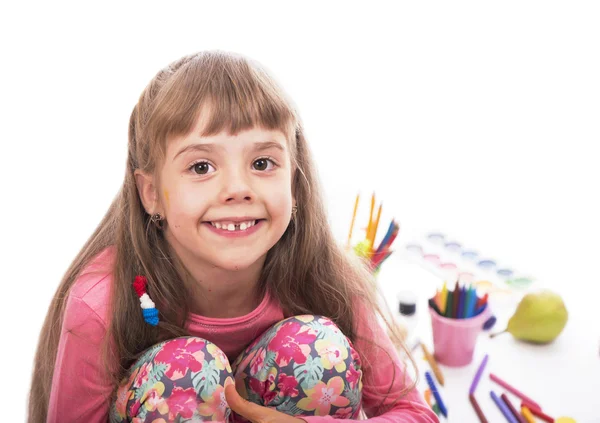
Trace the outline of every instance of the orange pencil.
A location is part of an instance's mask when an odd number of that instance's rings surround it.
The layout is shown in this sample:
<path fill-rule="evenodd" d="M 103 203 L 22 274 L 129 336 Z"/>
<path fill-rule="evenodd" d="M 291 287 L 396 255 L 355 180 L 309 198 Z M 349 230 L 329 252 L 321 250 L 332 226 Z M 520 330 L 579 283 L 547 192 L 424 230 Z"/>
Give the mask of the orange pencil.
<path fill-rule="evenodd" d="M 432 407 L 431 396 L 431 391 L 430 389 L 426 389 L 424 392 L 424 398 L 427 404 L 428 404 L 430 408 Z"/>
<path fill-rule="evenodd" d="M 521 408 L 521 412 L 524 418 L 526 419 L 527 423 L 536 423 L 536 421 L 531 412 L 527 407 L 523 406 Z"/>
<path fill-rule="evenodd" d="M 348 237 L 347 246 L 350 246 L 353 229 L 355 222 L 356 215 L 359 202 L 360 194 L 357 194 L 355 202 L 353 214 L 351 223 Z"/>
<path fill-rule="evenodd" d="M 370 211 L 366 236 L 367 240 L 370 240 L 371 233 L 373 225 L 373 220 L 372 222 L 375 203 L 375 193 L 373 192 L 371 199 L 371 204 Z"/>
<path fill-rule="evenodd" d="M 443 385 L 444 387 L 444 379 L 443 375 L 440 370 L 435 359 L 431 354 L 423 343 L 421 343 L 421 346 L 426 359 L 429 363 L 432 370 L 436 378 L 442 387 Z"/>

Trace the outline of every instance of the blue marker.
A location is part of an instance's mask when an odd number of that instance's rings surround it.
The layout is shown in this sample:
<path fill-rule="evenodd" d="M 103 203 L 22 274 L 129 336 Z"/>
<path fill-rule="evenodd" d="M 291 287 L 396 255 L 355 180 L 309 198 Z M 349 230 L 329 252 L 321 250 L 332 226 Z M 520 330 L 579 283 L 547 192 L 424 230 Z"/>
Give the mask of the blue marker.
<path fill-rule="evenodd" d="M 445 404 L 444 404 L 440 395 L 431 374 L 427 371 L 426 370 L 425 375 L 426 380 L 435 399 L 443 416 L 447 418 L 448 417 L 448 413 Z"/>

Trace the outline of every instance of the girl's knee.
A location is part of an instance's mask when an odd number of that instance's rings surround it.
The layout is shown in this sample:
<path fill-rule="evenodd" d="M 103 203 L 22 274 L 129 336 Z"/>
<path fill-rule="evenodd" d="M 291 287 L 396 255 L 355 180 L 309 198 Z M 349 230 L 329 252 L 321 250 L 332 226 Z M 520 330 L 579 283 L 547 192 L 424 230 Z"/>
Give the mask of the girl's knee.
<path fill-rule="evenodd" d="M 330 366 L 346 367 L 339 363 L 343 361 L 347 363 L 353 362 L 355 368 L 360 368 L 360 359 L 358 354 L 354 349 L 351 342 L 336 324 L 330 318 L 318 315 L 299 315 L 288 318 L 281 322 L 283 326 L 288 325 L 287 335 L 292 339 L 296 339 L 300 342 L 308 342 L 321 359 L 321 361 L 326 369 L 331 369 Z"/>
<path fill-rule="evenodd" d="M 228 379 L 233 382 L 231 367 L 225 354 L 213 343 L 199 337 L 181 337 L 159 343 L 147 350 L 132 367 L 128 377 L 119 387 L 117 400 L 114 409 L 115 417 L 112 421 L 121 421 L 128 417 L 138 416 L 140 412 L 149 413 L 158 418 L 167 412 L 169 403 L 174 397 L 187 398 L 185 402 L 189 407 L 186 417 L 222 417 L 229 412 L 225 409 L 213 409 L 211 403 L 219 402 Z"/>
<path fill-rule="evenodd" d="M 168 367 L 169 374 L 182 373 L 185 369 L 189 369 L 193 371 L 199 371 L 205 362 L 210 363 L 214 360 L 216 361 L 216 367 L 220 370 L 232 371 L 227 357 L 223 351 L 213 343 L 202 338 L 189 336 L 187 337 L 180 337 L 161 342 L 152 347 L 143 354 L 134 366 L 135 367 L 145 363 L 151 362 L 158 366 L 161 362 Z"/>
<path fill-rule="evenodd" d="M 343 412 L 352 415 L 359 409 L 362 385 L 361 380 L 362 373 L 359 357 L 348 339 L 331 319 L 316 315 L 301 315 L 288 318 L 274 325 L 253 348 L 246 352 L 245 358 L 236 370 L 236 383 L 244 388 L 246 398 L 263 405 L 276 406 L 278 410 L 294 409 L 298 413 L 309 415 L 316 410 L 311 406 L 324 399 L 318 396 L 324 392 L 332 392 L 341 398 L 337 404 Z M 318 413 L 335 414 L 338 410 L 326 407 Z"/>

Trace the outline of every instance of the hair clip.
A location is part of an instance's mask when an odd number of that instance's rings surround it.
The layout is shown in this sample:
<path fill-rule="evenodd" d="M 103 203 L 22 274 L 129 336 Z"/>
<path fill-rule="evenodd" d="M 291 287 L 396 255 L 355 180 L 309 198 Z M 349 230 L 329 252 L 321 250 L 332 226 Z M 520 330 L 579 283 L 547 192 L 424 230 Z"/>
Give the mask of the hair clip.
<path fill-rule="evenodd" d="M 133 286 L 140 300 L 141 307 L 143 312 L 144 320 L 148 323 L 156 327 L 159 321 L 158 315 L 158 311 L 155 307 L 155 305 L 148 295 L 146 290 L 147 284 L 147 280 L 145 276 L 137 275 L 134 281 Z"/>

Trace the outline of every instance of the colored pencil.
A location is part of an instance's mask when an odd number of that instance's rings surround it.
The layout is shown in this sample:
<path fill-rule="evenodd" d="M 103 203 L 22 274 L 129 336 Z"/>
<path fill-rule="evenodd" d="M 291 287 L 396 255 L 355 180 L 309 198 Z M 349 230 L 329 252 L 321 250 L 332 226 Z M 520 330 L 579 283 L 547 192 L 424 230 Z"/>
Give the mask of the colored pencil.
<path fill-rule="evenodd" d="M 470 394 L 469 397 L 470 402 L 472 405 L 481 423 L 488 423 L 487 419 L 483 413 L 477 401 L 474 396 L 474 395 Z"/>
<path fill-rule="evenodd" d="M 519 423 L 514 417 L 506 405 L 494 392 L 495 391 L 490 391 L 490 395 L 506 419 L 509 423 Z"/>
<path fill-rule="evenodd" d="M 535 406 L 541 410 L 541 408 L 538 403 L 534 401 L 530 398 L 498 377 L 492 373 L 490 373 L 490 379 L 509 391 L 521 399 Z"/>
<path fill-rule="evenodd" d="M 529 410 L 536 409 L 540 411 L 541 411 L 541 407 L 539 405 L 530 403 L 524 400 L 522 400 L 521 403 L 521 407 L 527 407 Z"/>
<path fill-rule="evenodd" d="M 393 243 L 399 232 L 400 226 L 398 223 L 395 223 L 395 226 L 393 231 L 388 242 L 387 246 L 389 247 Z"/>
<path fill-rule="evenodd" d="M 431 308 L 433 308 L 436 313 L 442 316 L 444 315 L 442 313 L 438 306 L 433 299 L 429 299 L 428 303 Z"/>
<path fill-rule="evenodd" d="M 445 280 L 444 282 L 441 293 L 440 294 L 440 299 L 442 315 L 444 315 L 446 310 L 448 293 L 447 284 Z"/>
<path fill-rule="evenodd" d="M 445 317 L 451 318 L 452 317 L 453 303 L 453 299 L 454 295 L 453 291 L 448 291 L 447 304 L 446 310 L 445 313 Z"/>
<path fill-rule="evenodd" d="M 424 398 L 427 404 L 428 404 L 430 408 L 432 407 L 431 396 L 431 391 L 430 389 L 426 389 L 424 392 Z"/>
<path fill-rule="evenodd" d="M 535 408 L 531 408 L 530 411 L 533 415 L 549 423 L 553 423 L 554 421 L 554 419 L 550 416 L 541 411 L 541 409 L 537 408 L 533 407 Z"/>
<path fill-rule="evenodd" d="M 465 290 L 463 307 L 463 311 L 462 315 L 464 319 L 469 317 L 468 312 L 469 314 L 469 304 L 471 295 L 470 292 L 470 288 L 465 286 L 464 289 Z"/>
<path fill-rule="evenodd" d="M 441 301 L 440 297 L 440 293 L 439 289 L 436 289 L 436 292 L 433 298 L 433 300 L 436 305 L 438 309 L 441 309 L 441 305 L 440 301 Z"/>
<path fill-rule="evenodd" d="M 488 354 L 486 354 L 483 359 L 475 375 L 471 385 L 470 388 L 469 392 L 472 396 L 474 394 L 480 380 L 482 374 L 487 364 L 488 360 Z"/>
<path fill-rule="evenodd" d="M 359 203 L 360 194 L 357 194 L 354 207 L 353 214 L 350 227 L 347 244 L 350 247 L 352 235 L 356 217 L 358 205 Z"/>
<path fill-rule="evenodd" d="M 523 418 L 513 405 L 510 400 L 504 392 L 500 397 L 504 402 L 511 412 L 515 418 L 519 423 L 526 423 Z"/>
<path fill-rule="evenodd" d="M 433 372 L 441 386 L 444 386 L 444 378 L 435 359 L 423 343 L 421 343 L 421 347 L 426 359 L 428 362 Z"/>
<path fill-rule="evenodd" d="M 457 318 L 464 318 L 465 304 L 465 300 L 466 292 L 465 287 L 461 287 L 459 292 L 460 292 L 459 297 L 457 314 Z"/>
<path fill-rule="evenodd" d="M 521 412 L 527 423 L 536 423 L 536 421 L 531 412 L 527 407 L 523 406 L 521 408 Z"/>
<path fill-rule="evenodd" d="M 376 270 L 380 267 L 383 262 L 391 255 L 393 251 L 383 251 L 384 254 L 379 256 L 376 260 L 372 262 L 372 267 Z"/>
<path fill-rule="evenodd" d="M 431 375 L 427 370 L 425 373 L 425 377 L 428 384 L 436 401 L 437 405 L 438 405 L 443 416 L 447 418 L 448 416 L 448 412 L 444 403 L 438 391 L 434 381 Z"/>
<path fill-rule="evenodd" d="M 373 213 L 375 205 L 375 193 L 373 192 L 371 199 L 371 203 L 369 217 L 366 236 L 367 240 L 371 240 L 371 233 L 373 225 L 373 220 L 372 222 L 373 217 Z"/>
<path fill-rule="evenodd" d="M 454 292 L 453 305 L 452 317 L 454 318 L 458 318 L 458 312 L 459 300 L 461 292 L 460 288 L 458 285 L 458 281 Z"/>
<path fill-rule="evenodd" d="M 474 317 L 476 309 L 475 308 L 476 303 L 477 299 L 476 290 L 472 285 L 470 285 L 469 290 L 470 290 L 470 294 L 468 304 L 468 308 L 467 317 Z"/>
<path fill-rule="evenodd" d="M 488 294 L 486 293 L 482 298 L 478 299 L 476 305 L 476 309 L 479 309 L 482 305 L 487 303 L 488 299 Z"/>
<path fill-rule="evenodd" d="M 374 224 L 372 229 L 370 242 L 371 248 L 373 247 L 375 240 L 381 215 L 382 209 L 382 204 L 380 204 L 378 210 L 377 216 Z"/>
<path fill-rule="evenodd" d="M 392 219 L 385 235 L 379 246 L 376 251 L 376 253 L 378 253 L 384 249 L 387 245 L 392 234 L 396 228 L 394 227 L 396 226 L 394 220 Z"/>

